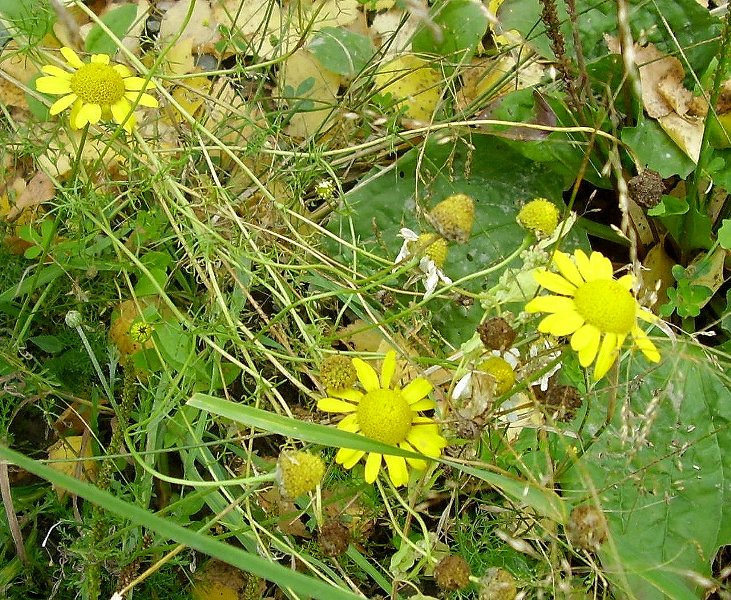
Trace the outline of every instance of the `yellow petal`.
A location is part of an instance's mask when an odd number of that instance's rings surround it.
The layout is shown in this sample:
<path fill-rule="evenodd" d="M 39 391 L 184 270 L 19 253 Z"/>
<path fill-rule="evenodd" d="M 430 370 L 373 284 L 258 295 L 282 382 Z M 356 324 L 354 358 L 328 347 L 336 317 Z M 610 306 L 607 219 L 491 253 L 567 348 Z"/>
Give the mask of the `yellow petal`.
<path fill-rule="evenodd" d="M 591 279 L 587 279 L 587 281 L 602 279 L 613 279 L 613 270 L 611 261 L 599 252 L 593 251 L 590 256 L 589 259 L 591 274 Z"/>
<path fill-rule="evenodd" d="M 426 461 L 419 459 L 406 458 L 407 463 L 413 468 L 419 471 L 422 471 L 426 469 L 427 465 Z M 406 441 L 402 441 L 399 445 L 399 447 L 405 450 L 412 452 L 418 452 Z"/>
<path fill-rule="evenodd" d="M 53 65 L 46 65 L 41 67 L 41 71 L 46 74 L 52 76 L 62 79 L 71 81 L 72 74 L 65 70 Z"/>
<path fill-rule="evenodd" d="M 337 428 L 341 430 L 349 432 L 354 433 L 358 432 L 360 428 L 358 421 L 357 414 L 353 413 L 346 416 L 338 423 Z"/>
<path fill-rule="evenodd" d="M 77 127 L 80 128 L 84 127 L 87 123 L 94 124 L 98 122 L 101 118 L 101 107 L 97 104 L 82 104 L 82 106 L 78 112 L 77 119 Z"/>
<path fill-rule="evenodd" d="M 337 464 L 341 464 L 347 469 L 352 468 L 365 453 L 364 451 L 347 448 L 340 448 L 336 454 L 335 460 Z"/>
<path fill-rule="evenodd" d="M 632 274 L 628 273 L 621 277 L 617 280 L 626 290 L 631 292 L 634 282 L 634 278 Z"/>
<path fill-rule="evenodd" d="M 431 383 L 423 377 L 420 377 L 410 382 L 402 391 L 402 396 L 410 405 L 422 399 L 432 391 L 433 387 Z M 414 409 L 412 406 L 412 410 L 420 410 L 418 409 Z"/>
<path fill-rule="evenodd" d="M 78 69 L 84 66 L 84 63 L 80 59 L 76 53 L 71 48 L 63 47 L 59 50 L 69 65 L 76 69 Z"/>
<path fill-rule="evenodd" d="M 83 105 L 82 101 L 79 99 L 73 104 L 70 116 L 70 124 L 72 128 L 77 129 L 81 129 L 77 125 L 78 116 L 81 109 Z"/>
<path fill-rule="evenodd" d="M 121 64 L 117 64 L 112 67 L 124 80 L 126 90 L 133 89 L 128 87 L 127 86 L 127 79 L 131 77 L 132 73 L 129 68 Z M 139 78 L 133 78 L 136 79 L 141 79 Z M 141 89 L 140 87 L 136 89 Z"/>
<path fill-rule="evenodd" d="M 538 330 L 543 333 L 549 333 L 556 336 L 563 336 L 568 335 L 576 331 L 584 324 L 585 320 L 578 312 L 572 310 L 551 314 L 546 317 L 539 323 Z"/>
<path fill-rule="evenodd" d="M 446 440 L 439 435 L 434 433 L 431 428 L 427 429 L 428 426 L 413 426 L 407 435 L 407 441 L 420 453 L 433 458 L 438 458 L 441 454 L 441 449 L 446 446 Z"/>
<path fill-rule="evenodd" d="M 389 476 L 394 486 L 399 487 L 408 483 L 409 477 L 405 459 L 401 457 L 383 455 L 388 469 Z"/>
<path fill-rule="evenodd" d="M 560 251 L 556 251 L 553 256 L 553 261 L 558 268 L 561 274 L 570 282 L 578 287 L 585 283 L 575 263 L 570 259 L 569 255 Z"/>
<path fill-rule="evenodd" d="M 39 77 L 35 83 L 37 90 L 42 93 L 53 94 L 68 94 L 72 92 L 69 80 L 64 79 L 53 76 Z"/>
<path fill-rule="evenodd" d="M 642 331 L 639 327 L 635 327 L 632 333 L 634 340 L 634 344 L 641 350 L 648 360 L 655 363 L 659 362 L 661 358 L 660 354 L 653 342 L 649 338 L 644 331 Z"/>
<path fill-rule="evenodd" d="M 318 409 L 326 412 L 345 413 L 354 412 L 357 408 L 357 406 L 349 402 L 334 398 L 327 397 L 319 400 L 317 404 Z"/>
<path fill-rule="evenodd" d="M 543 287 L 555 293 L 568 296 L 573 296 L 577 288 L 569 281 L 560 275 L 546 271 L 539 271 L 534 274 L 534 279 Z"/>
<path fill-rule="evenodd" d="M 599 381 L 607 372 L 615 361 L 618 354 L 617 335 L 613 333 L 606 333 L 601 343 L 594 368 L 594 380 Z"/>
<path fill-rule="evenodd" d="M 525 307 L 525 310 L 530 313 L 539 312 L 547 312 L 551 313 L 571 311 L 575 309 L 574 299 L 564 296 L 559 296 L 547 295 L 537 297 L 528 302 Z"/>
<path fill-rule="evenodd" d="M 159 103 L 157 99 L 150 95 L 145 93 L 139 94 L 141 93 L 134 91 L 136 92 L 129 92 L 125 93 L 125 98 L 134 104 L 135 103 L 141 106 L 155 108 L 159 106 Z"/>
<path fill-rule="evenodd" d="M 372 483 L 376 480 L 381 464 L 381 459 L 382 455 L 377 453 L 371 452 L 368 456 L 366 460 L 365 471 L 365 481 L 368 483 Z"/>
<path fill-rule="evenodd" d="M 658 318 L 655 314 L 644 308 L 640 308 L 637 312 L 637 316 L 641 319 L 647 322 L 652 323 L 657 322 Z"/>
<path fill-rule="evenodd" d="M 587 281 L 591 274 L 591 270 L 589 258 L 587 256 L 581 249 L 576 249 L 574 252 L 574 258 L 578 269 L 583 279 Z"/>
<path fill-rule="evenodd" d="M 115 122 L 121 125 L 126 125 L 127 119 L 132 117 L 131 112 L 131 105 L 124 97 L 110 106 L 110 109 Z"/>
<path fill-rule="evenodd" d="M 595 327 L 587 324 L 587 330 L 584 334 L 587 338 L 583 347 L 577 351 L 580 365 L 585 368 L 589 366 L 594 360 L 598 351 L 601 337 L 600 331 Z"/>
<path fill-rule="evenodd" d="M 432 410 L 437 406 L 435 401 L 427 398 L 419 400 L 410 405 L 411 410 L 415 412 L 421 411 Z"/>
<path fill-rule="evenodd" d="M 78 98 L 75 94 L 69 94 L 64 96 L 55 102 L 50 108 L 50 115 L 55 115 L 61 112 L 73 104 Z"/>
<path fill-rule="evenodd" d="M 108 65 L 110 61 L 110 57 L 108 55 L 104 54 L 94 54 L 93 56 L 92 54 L 90 61 L 93 63 L 99 64 Z"/>
<path fill-rule="evenodd" d="M 373 368 L 362 360 L 358 358 L 354 358 L 352 362 L 357 374 L 358 378 L 366 392 L 374 391 L 374 390 L 379 389 L 379 380 L 378 376 Z"/>
<path fill-rule="evenodd" d="M 382 364 L 380 378 L 380 382 L 381 388 L 388 389 L 390 388 L 390 384 L 394 374 L 396 365 L 396 355 L 395 351 L 388 351 L 385 356 Z"/>
<path fill-rule="evenodd" d="M 349 401 L 356 404 L 359 403 L 363 396 L 363 393 L 359 391 L 352 388 L 346 388 L 339 390 L 328 388 L 327 393 L 332 397 L 338 398 Z"/>
<path fill-rule="evenodd" d="M 572 335 L 570 343 L 571 347 L 574 351 L 578 352 L 593 342 L 596 337 L 597 343 L 600 334 L 599 330 L 594 326 L 590 324 L 585 324 Z"/>

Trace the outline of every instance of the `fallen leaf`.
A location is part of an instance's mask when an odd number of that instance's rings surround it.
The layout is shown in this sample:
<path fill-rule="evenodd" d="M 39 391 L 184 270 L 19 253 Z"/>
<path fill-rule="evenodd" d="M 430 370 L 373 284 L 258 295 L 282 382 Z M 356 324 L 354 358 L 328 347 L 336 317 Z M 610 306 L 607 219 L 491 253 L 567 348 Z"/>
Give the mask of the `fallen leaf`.
<path fill-rule="evenodd" d="M 260 598 L 264 590 L 263 581 L 222 561 L 211 559 L 194 575 L 191 590 L 193 600 L 238 600 L 242 598 Z"/>
<path fill-rule="evenodd" d="M 45 173 L 38 171 L 30 181 L 25 189 L 17 198 L 14 206 L 11 207 L 7 214 L 6 219 L 9 222 L 13 222 L 18 219 L 21 214 L 25 209 L 35 207 L 51 199 L 55 196 L 55 187 L 51 179 Z"/>
<path fill-rule="evenodd" d="M 376 92 L 384 96 L 390 94 L 394 100 L 394 106 L 398 108 L 406 107 L 406 115 L 416 120 L 427 122 L 431 120 L 440 99 L 442 76 L 432 68 L 430 62 L 414 55 L 407 54 L 400 56 L 380 67 L 375 77 Z"/>
<path fill-rule="evenodd" d="M 93 460 L 79 460 L 79 458 L 85 458 L 93 456 L 91 448 L 91 436 L 80 435 L 68 437 L 60 440 L 48 449 L 49 466 L 53 469 L 82 481 L 93 481 L 97 471 L 97 462 Z M 60 500 L 70 491 L 56 485 L 52 486 Z"/>

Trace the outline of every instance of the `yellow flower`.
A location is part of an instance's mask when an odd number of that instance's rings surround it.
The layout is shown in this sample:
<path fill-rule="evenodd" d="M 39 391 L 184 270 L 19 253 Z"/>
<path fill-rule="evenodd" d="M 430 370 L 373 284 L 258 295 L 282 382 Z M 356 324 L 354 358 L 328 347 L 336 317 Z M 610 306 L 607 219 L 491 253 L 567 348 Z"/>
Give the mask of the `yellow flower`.
<path fill-rule="evenodd" d="M 559 295 L 538 296 L 526 304 L 526 312 L 552 312 L 539 323 L 539 331 L 558 336 L 571 336 L 571 348 L 578 353 L 579 363 L 585 368 L 595 361 L 594 379 L 598 380 L 605 375 L 616 359 L 627 335 L 631 333 L 635 344 L 651 362 L 659 362 L 660 355 L 656 347 L 637 323 L 637 317 L 648 322 L 655 322 L 656 318 L 652 313 L 641 307 L 631 292 L 633 281 L 631 273 L 614 279 L 611 262 L 599 252 L 592 252 L 589 258 L 582 250 L 576 250 L 572 261 L 568 254 L 556 251 L 553 260 L 560 274 L 540 270 L 534 276 L 539 285 Z"/>
<path fill-rule="evenodd" d="M 128 132 L 134 127 L 135 118 L 132 113 L 133 105 L 152 107 L 158 107 L 158 100 L 145 92 L 148 86 L 154 85 L 139 77 L 135 77 L 126 66 L 119 64 L 111 66 L 109 56 L 105 54 L 92 54 L 90 63 L 84 63 L 72 49 L 64 47 L 60 50 L 68 65 L 70 72 L 53 65 L 44 65 L 41 70 L 47 75 L 35 81 L 38 92 L 63 96 L 50 107 L 50 115 L 56 115 L 71 106 L 70 125 L 79 130 L 89 123 L 94 124 L 110 116 Z"/>
<path fill-rule="evenodd" d="M 412 381 L 403 389 L 391 385 L 396 366 L 395 351 L 390 351 L 385 356 L 379 377 L 375 370 L 362 360 L 355 358 L 352 362 L 364 391 L 353 388 L 327 390 L 332 397 L 323 398 L 318 403 L 318 408 L 323 411 L 347 414 L 338 425 L 339 429 L 361 435 L 412 452 L 416 451 L 431 458 L 438 458 L 448 442 L 440 435 L 438 425 L 431 418 L 420 416 L 417 412 L 436 408 L 435 402 L 426 397 L 433 388 L 427 380 L 420 377 Z M 424 470 L 427 466 L 425 461 L 369 452 L 365 462 L 365 480 L 369 483 L 375 482 L 384 459 L 391 480 L 396 487 L 406 484 L 409 478 L 407 464 L 416 470 Z M 365 451 L 345 448 L 341 448 L 336 455 L 336 462 L 348 469 L 352 468 L 366 455 Z"/>

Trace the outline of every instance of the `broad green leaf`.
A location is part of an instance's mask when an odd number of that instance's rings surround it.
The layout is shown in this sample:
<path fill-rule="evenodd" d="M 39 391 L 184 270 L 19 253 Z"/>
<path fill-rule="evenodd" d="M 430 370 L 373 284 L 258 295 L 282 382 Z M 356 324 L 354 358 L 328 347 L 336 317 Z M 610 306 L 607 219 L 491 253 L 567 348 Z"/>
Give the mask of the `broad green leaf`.
<path fill-rule="evenodd" d="M 687 213 L 689 209 L 689 203 L 683 198 L 677 198 L 672 196 L 664 195 L 658 204 L 647 211 L 647 214 L 651 216 L 662 216 L 681 215 Z"/>
<path fill-rule="evenodd" d="M 188 405 L 232 420 L 245 425 L 280 435 L 335 448 L 343 447 L 407 457 L 419 457 L 419 455 L 355 434 L 343 431 L 331 426 L 324 426 L 274 414 L 263 410 L 204 394 L 196 393 L 187 401 Z M 563 502 L 553 491 L 519 479 L 443 459 L 439 461 L 465 473 L 479 478 L 498 488 L 516 501 L 529 506 L 541 514 L 559 522 L 565 522 L 566 509 Z"/>
<path fill-rule="evenodd" d="M 305 597 L 317 597 L 338 600 L 356 600 L 361 597 L 346 590 L 336 587 L 260 556 L 254 552 L 248 552 L 230 544 L 219 541 L 212 536 L 187 529 L 175 523 L 172 519 L 161 517 L 146 509 L 123 500 L 101 489 L 55 470 L 50 467 L 0 445 L 0 458 L 56 485 L 68 489 L 73 489 L 75 494 L 101 507 L 107 511 L 167 538 L 230 564 L 244 571 L 272 582 L 284 588 L 288 588 Z"/>
<path fill-rule="evenodd" d="M 468 276 L 475 276 L 461 286 L 476 293 L 492 288 L 497 282 L 499 272 L 483 276 L 478 273 L 506 258 L 520 246 L 526 232 L 516 223 L 516 216 L 522 204 L 536 197 L 544 197 L 560 202 L 564 182 L 547 166 L 524 157 L 504 142 L 492 136 L 471 135 L 469 147 L 459 141 L 456 145 L 430 143 L 424 149 L 416 148 L 399 159 L 393 167 L 380 174 L 376 170 L 365 177 L 366 184 L 356 187 L 346 198 L 346 211 L 335 215 L 327 227 L 344 240 L 343 244 L 329 243 L 328 250 L 342 262 L 347 263 L 357 260 L 359 272 L 364 275 L 382 270 L 384 265 L 361 255 L 353 256 L 352 245 L 393 262 L 403 241 L 398 235 L 400 228 L 407 227 L 418 233 L 433 230 L 422 215 L 450 194 L 465 193 L 475 200 L 475 222 L 470 239 L 464 245 L 450 244 L 443 270 L 453 281 Z M 479 306 L 465 307 L 450 300 L 431 298 L 428 302 L 435 326 L 448 341 L 458 346 L 473 335 L 483 313 Z M 568 240 L 567 247 L 572 248 L 586 242 L 577 234 Z M 394 275 L 388 284 L 397 282 Z"/>
<path fill-rule="evenodd" d="M 375 48 L 369 37 L 340 28 L 326 27 L 318 32 L 310 42 L 307 48 L 325 68 L 335 73 L 349 77 L 353 77 L 362 70 L 375 54 Z"/>
<path fill-rule="evenodd" d="M 731 250 L 731 219 L 724 219 L 721 226 L 718 231 L 718 241 L 721 247 L 727 250 Z"/>
<path fill-rule="evenodd" d="M 632 149 L 641 164 L 658 172 L 664 179 L 678 174 L 682 178 L 687 177 L 695 168 L 694 162 L 680 149 L 655 120 L 643 118 L 636 127 L 626 127 L 622 129 L 621 138 L 623 142 Z"/>
<path fill-rule="evenodd" d="M 632 357 L 626 385 L 619 385 L 617 403 L 624 408 L 617 411 L 615 420 L 599 439 L 584 439 L 592 443 L 578 464 L 561 478 L 562 488 L 574 498 L 584 498 L 596 489 L 609 522 L 612 543 L 605 544 L 600 554 L 605 574 L 630 598 L 649 600 L 699 598 L 704 596 L 690 573 L 711 576 L 711 564 L 718 548 L 731 542 L 731 383 L 708 351 L 683 339 L 674 345 L 663 343 L 658 345 L 664 360 L 658 367 L 649 367 L 639 351 Z M 610 395 L 617 393 L 617 389 L 607 385 L 589 399 L 591 408 L 585 431 L 595 431 L 605 417 Z"/>
<path fill-rule="evenodd" d="M 486 32 L 488 24 L 488 17 L 487 12 L 483 4 L 475 0 L 447 0 L 447 2 L 435 4 L 434 11 L 432 18 L 433 25 L 439 28 L 438 34 L 432 26 L 422 25 L 421 29 L 415 34 L 412 43 L 412 47 L 415 52 L 432 53 L 451 58 L 456 61 L 467 60 L 472 54 Z"/>
<path fill-rule="evenodd" d="M 101 19 L 102 22 L 117 38 L 122 39 L 130 29 L 137 16 L 137 6 L 134 4 L 122 4 L 107 12 Z M 85 41 L 85 48 L 87 52 L 96 53 L 101 53 L 111 55 L 115 54 L 118 48 L 117 44 L 102 28 L 99 24 L 95 24 L 91 29 Z"/>

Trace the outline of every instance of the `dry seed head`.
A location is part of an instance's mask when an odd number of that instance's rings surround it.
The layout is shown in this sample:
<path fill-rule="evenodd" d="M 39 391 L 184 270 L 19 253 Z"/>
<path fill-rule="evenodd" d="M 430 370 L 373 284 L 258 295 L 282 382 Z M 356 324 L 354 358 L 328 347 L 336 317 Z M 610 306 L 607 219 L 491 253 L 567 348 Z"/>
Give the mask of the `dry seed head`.
<path fill-rule="evenodd" d="M 451 195 L 437 204 L 429 213 L 427 217 L 431 224 L 443 238 L 462 244 L 466 243 L 470 236 L 473 226 L 475 213 L 474 200 L 469 196 L 460 193 Z"/>
<path fill-rule="evenodd" d="M 555 204 L 544 198 L 537 198 L 527 203 L 520 211 L 517 218 L 519 224 L 539 237 L 550 236 L 557 227 L 559 219 L 559 211 Z"/>
<path fill-rule="evenodd" d="M 478 333 L 483 344 L 487 350 L 492 350 L 505 351 L 512 346 L 516 338 L 517 334 L 507 321 L 501 317 L 495 317 L 487 320 L 478 327 Z"/>
<path fill-rule="evenodd" d="M 582 403 L 582 398 L 578 390 L 574 387 L 566 385 L 551 385 L 548 389 L 544 399 L 544 403 L 549 412 L 553 413 L 553 418 L 557 420 L 566 422 L 571 420 L 575 416 L 577 409 L 581 407 Z"/>
<path fill-rule="evenodd" d="M 566 533 L 569 540 L 572 544 L 590 552 L 596 552 L 606 540 L 608 536 L 608 526 L 605 518 L 603 512 L 593 505 L 588 504 L 584 504 L 574 508 L 571 513 L 566 528 Z"/>
<path fill-rule="evenodd" d="M 443 558 L 437 565 L 434 572 L 434 577 L 439 588 L 445 591 L 454 591 L 466 587 L 469 583 L 470 569 L 468 564 L 462 557 L 455 555 L 450 555 Z"/>
<path fill-rule="evenodd" d="M 512 574 L 501 568 L 491 567 L 480 580 L 479 600 L 515 600 L 517 593 L 516 581 Z"/>
<path fill-rule="evenodd" d="M 287 451 L 280 454 L 277 467 L 277 477 L 282 495 L 290 499 L 294 499 L 313 490 L 320 484 L 325 472 L 325 465 L 320 457 L 304 451 Z"/>
<path fill-rule="evenodd" d="M 329 520 L 322 525 L 318 539 L 321 548 L 325 556 L 334 557 L 338 557 L 344 554 L 348 547 L 350 540 L 350 533 L 347 527 L 337 520 Z"/>

